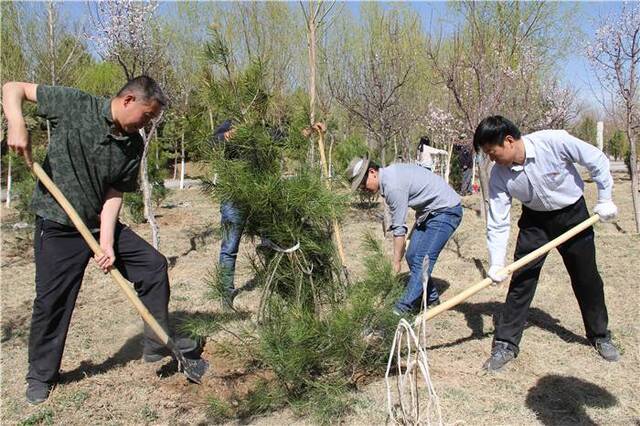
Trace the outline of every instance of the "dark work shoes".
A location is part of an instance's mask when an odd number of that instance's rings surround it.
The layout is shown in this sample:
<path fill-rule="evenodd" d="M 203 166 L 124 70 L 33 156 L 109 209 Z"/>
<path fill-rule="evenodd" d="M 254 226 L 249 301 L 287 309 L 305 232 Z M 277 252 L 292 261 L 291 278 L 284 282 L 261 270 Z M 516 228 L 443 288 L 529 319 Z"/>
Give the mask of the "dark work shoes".
<path fill-rule="evenodd" d="M 56 385 L 35 380 L 28 380 L 28 384 L 26 392 L 26 398 L 29 403 L 33 405 L 41 404 L 47 400 L 51 392 Z"/>

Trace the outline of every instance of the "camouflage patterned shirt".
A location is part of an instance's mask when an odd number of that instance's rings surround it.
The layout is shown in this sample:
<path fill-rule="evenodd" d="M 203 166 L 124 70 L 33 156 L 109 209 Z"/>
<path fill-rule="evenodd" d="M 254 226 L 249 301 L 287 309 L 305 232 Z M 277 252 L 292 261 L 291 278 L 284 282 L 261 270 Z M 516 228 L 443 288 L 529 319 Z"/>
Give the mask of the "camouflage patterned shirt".
<path fill-rule="evenodd" d="M 111 99 L 96 97 L 75 89 L 64 87 L 38 85 L 37 90 L 37 114 L 51 121 L 51 138 L 43 168 L 67 198 L 89 228 L 99 228 L 99 218 L 108 188 L 123 192 L 135 192 L 143 147 L 143 140 L 139 133 L 121 136 L 116 135 L 111 110 Z M 73 225 L 68 216 L 42 184 L 38 183 L 34 191 L 32 207 L 36 214 L 46 219 L 65 225 Z"/>

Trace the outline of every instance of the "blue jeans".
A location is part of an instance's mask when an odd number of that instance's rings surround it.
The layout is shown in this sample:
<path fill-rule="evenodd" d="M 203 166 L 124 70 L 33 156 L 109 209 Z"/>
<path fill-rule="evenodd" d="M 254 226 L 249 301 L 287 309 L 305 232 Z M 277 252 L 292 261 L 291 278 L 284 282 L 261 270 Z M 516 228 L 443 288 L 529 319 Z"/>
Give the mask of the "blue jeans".
<path fill-rule="evenodd" d="M 244 225 L 244 219 L 238 209 L 231 202 L 225 202 L 220 205 L 222 233 L 222 239 L 219 260 L 219 268 L 223 285 L 228 292 L 234 291 L 234 283 L 235 267 Z"/>
<path fill-rule="evenodd" d="M 462 220 L 462 207 L 460 205 L 433 212 L 419 225 L 414 227 L 406 257 L 410 270 L 410 278 L 404 294 L 396 304 L 396 308 L 402 312 L 406 312 L 419 307 L 423 291 L 423 277 L 428 279 L 427 292 L 427 304 L 432 303 L 439 299 L 439 295 L 431 277 L 432 272 L 438 257 L 443 248 Z"/>

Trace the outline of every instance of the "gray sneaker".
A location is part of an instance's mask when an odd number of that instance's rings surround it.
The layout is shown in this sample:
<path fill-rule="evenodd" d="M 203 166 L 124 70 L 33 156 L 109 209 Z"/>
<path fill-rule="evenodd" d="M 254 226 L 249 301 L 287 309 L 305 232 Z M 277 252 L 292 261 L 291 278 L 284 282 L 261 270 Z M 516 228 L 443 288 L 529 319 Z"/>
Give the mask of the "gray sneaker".
<path fill-rule="evenodd" d="M 600 356 L 606 360 L 612 362 L 617 362 L 620 358 L 620 354 L 618 350 L 609 336 L 605 338 L 596 338 L 592 340 L 592 344 Z"/>
<path fill-rule="evenodd" d="M 507 343 L 498 341 L 494 343 L 494 345 L 491 351 L 491 355 L 485 363 L 484 362 L 483 368 L 490 372 L 500 372 L 507 363 L 513 360 L 516 356 L 513 350 L 510 349 Z"/>

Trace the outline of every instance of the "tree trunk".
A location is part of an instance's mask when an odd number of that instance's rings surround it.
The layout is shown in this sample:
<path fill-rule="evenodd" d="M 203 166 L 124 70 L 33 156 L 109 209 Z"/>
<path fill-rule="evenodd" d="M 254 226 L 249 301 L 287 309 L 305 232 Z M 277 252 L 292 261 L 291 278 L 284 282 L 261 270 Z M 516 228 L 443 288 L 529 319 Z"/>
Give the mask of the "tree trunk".
<path fill-rule="evenodd" d="M 310 112 L 310 125 L 315 124 L 315 110 L 316 88 L 316 19 L 317 15 L 312 5 L 310 5 L 310 15 L 307 24 L 308 31 L 307 35 L 308 43 L 308 52 L 310 76 L 309 80 Z"/>
<path fill-rule="evenodd" d="M 173 179 L 174 181 L 177 177 L 178 151 L 178 149 L 177 145 L 174 145 L 174 158 L 173 175 Z"/>
<path fill-rule="evenodd" d="M 638 194 L 638 176 L 636 143 L 634 135 L 632 133 L 631 122 L 631 117 L 627 116 L 626 131 L 630 149 L 630 168 L 629 166 L 631 177 L 631 189 L 632 203 L 634 211 L 634 216 L 636 227 L 636 233 L 640 233 L 640 202 Z"/>
<path fill-rule="evenodd" d="M 384 167 L 387 165 L 386 156 L 386 152 L 385 145 L 384 141 L 377 138 L 378 146 L 380 150 L 380 154 L 381 166 Z"/>
<path fill-rule="evenodd" d="M 471 187 L 471 194 L 475 193 L 473 188 L 477 171 L 477 165 L 476 156 L 474 152 L 473 156 L 472 167 Z"/>
<path fill-rule="evenodd" d="M 489 180 L 490 172 L 492 167 L 492 163 L 490 159 L 482 152 L 480 163 L 478 166 L 478 172 L 480 183 L 481 194 L 482 196 L 481 211 L 482 217 L 486 224 L 489 208 Z"/>
<path fill-rule="evenodd" d="M 50 75 L 51 79 L 51 85 L 54 86 L 57 84 L 56 67 L 55 69 L 56 60 L 55 62 L 56 55 L 54 35 L 54 6 L 53 1 L 49 1 L 47 6 L 48 18 L 49 54 Z M 47 143 L 50 144 L 51 140 L 51 130 L 50 121 L 46 119 L 47 133 Z"/>
<path fill-rule="evenodd" d="M 54 6 L 53 1 L 49 1 L 47 8 L 48 14 L 49 55 L 49 59 L 51 78 L 51 85 L 56 86 L 56 55 L 54 31 Z"/>
<path fill-rule="evenodd" d="M 183 124 L 181 134 L 181 169 L 179 189 L 181 190 L 184 189 L 185 167 L 185 127 Z M 189 99 L 189 93 L 185 97 L 185 111 L 188 111 Z M 213 121 L 210 119 L 211 123 Z"/>
<path fill-rule="evenodd" d="M 397 138 L 394 136 L 393 144 L 394 148 L 394 162 L 397 162 L 398 156 L 397 142 Z"/>
<path fill-rule="evenodd" d="M 144 216 L 150 225 L 152 237 L 152 244 L 154 248 L 159 249 L 159 230 L 153 211 L 152 186 L 149 180 L 148 173 L 148 156 L 151 139 L 156 129 L 162 118 L 162 112 L 156 121 L 155 120 L 151 129 L 147 135 L 143 128 L 140 132 L 144 142 L 144 148 L 141 160 L 141 181 L 143 194 L 144 212 Z"/>
<path fill-rule="evenodd" d="M 449 147 L 446 162 L 446 166 L 444 175 L 444 179 L 447 184 L 449 184 L 450 171 L 451 167 L 451 161 L 453 149 L 453 144 L 450 144 Z"/>
<path fill-rule="evenodd" d="M 184 132 L 183 130 L 181 137 L 181 162 L 180 181 L 179 188 L 180 190 L 184 189 L 185 167 L 185 157 L 184 136 Z"/>
<path fill-rule="evenodd" d="M 213 132 L 215 131 L 215 127 L 213 119 L 213 115 L 210 107 L 208 107 L 208 112 L 210 124 L 211 131 Z"/>
<path fill-rule="evenodd" d="M 316 24 L 317 13 L 312 2 L 310 2 L 309 9 L 309 15 L 306 23 L 307 27 L 308 56 L 309 64 L 309 117 L 311 126 L 315 125 L 316 81 Z M 311 143 L 309 149 L 308 158 L 309 162 L 313 165 L 315 161 L 314 154 L 315 148 L 313 143 Z"/>
<path fill-rule="evenodd" d="M 6 207 L 9 208 L 10 206 L 11 197 L 12 181 L 12 156 L 10 155 L 7 157 L 9 158 L 7 174 L 6 193 Z"/>
<path fill-rule="evenodd" d="M 328 171 L 329 173 L 327 177 L 332 178 L 334 173 L 333 169 L 332 156 L 332 151 L 335 139 L 334 139 L 333 135 L 330 135 L 330 141 L 328 153 Z"/>
<path fill-rule="evenodd" d="M 160 144 L 158 143 L 158 139 L 157 132 L 154 134 L 154 138 L 156 142 L 155 149 L 155 162 L 154 166 L 156 170 L 160 170 L 159 154 L 160 150 Z"/>

